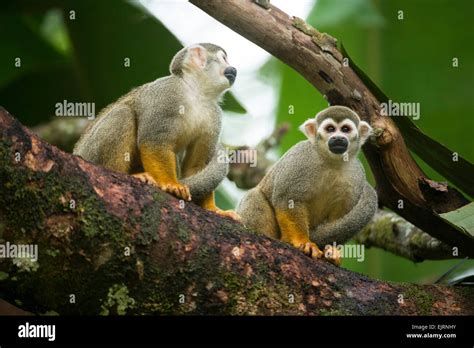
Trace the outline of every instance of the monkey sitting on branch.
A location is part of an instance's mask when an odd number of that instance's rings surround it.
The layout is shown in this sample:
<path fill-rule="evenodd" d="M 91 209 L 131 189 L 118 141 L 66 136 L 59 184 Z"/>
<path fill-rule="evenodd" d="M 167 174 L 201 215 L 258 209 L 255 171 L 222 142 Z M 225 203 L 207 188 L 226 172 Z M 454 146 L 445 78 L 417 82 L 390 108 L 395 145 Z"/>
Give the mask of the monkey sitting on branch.
<path fill-rule="evenodd" d="M 220 148 L 218 141 L 221 129 L 222 110 L 219 104 L 223 94 L 235 81 L 237 70 L 228 63 L 226 52 L 221 47 L 207 43 L 201 43 L 184 48 L 175 55 L 170 65 L 170 75 L 138 87 L 105 108 L 87 129 L 75 146 L 74 153 L 92 162 L 117 171 L 133 175 L 144 181 L 154 184 L 161 189 L 187 201 L 192 200 L 204 208 L 237 220 L 239 215 L 232 211 L 223 211 L 215 205 L 214 190 L 228 173 L 228 161 L 218 161 L 218 152 Z"/>
<path fill-rule="evenodd" d="M 324 255 L 330 261 L 337 265 L 341 263 L 340 253 L 332 247 L 333 243 L 342 244 L 359 232 L 373 217 L 377 208 L 377 197 L 375 191 L 366 180 L 364 169 L 357 156 L 361 147 L 371 134 L 370 124 L 360 120 L 359 116 L 349 108 L 341 106 L 332 106 L 318 113 L 315 118 L 307 120 L 299 129 L 309 138 L 292 147 L 268 172 L 259 184 L 245 195 L 239 204 L 237 211 L 245 225 L 270 237 L 284 241 L 300 249 L 306 254 L 314 258 L 320 258 Z M 318 246 L 325 246 L 323 253 Z"/>

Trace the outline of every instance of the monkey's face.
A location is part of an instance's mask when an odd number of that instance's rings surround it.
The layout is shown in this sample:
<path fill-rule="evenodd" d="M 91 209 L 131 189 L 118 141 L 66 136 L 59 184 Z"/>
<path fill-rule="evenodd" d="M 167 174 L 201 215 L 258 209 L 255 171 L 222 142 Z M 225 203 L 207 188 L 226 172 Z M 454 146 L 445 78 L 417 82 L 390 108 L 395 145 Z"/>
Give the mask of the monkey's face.
<path fill-rule="evenodd" d="M 330 158 L 336 159 L 339 158 L 355 157 L 357 153 L 370 134 L 371 128 L 369 124 L 363 121 L 355 122 L 352 118 L 338 117 L 334 118 L 330 117 L 324 118 L 319 125 L 315 119 L 308 119 L 300 128 L 307 136 L 309 140 L 317 146 L 319 152 Z"/>
<path fill-rule="evenodd" d="M 343 119 L 340 123 L 331 118 L 327 118 L 319 125 L 317 133 L 320 143 L 324 143 L 327 148 L 332 154 L 341 155 L 347 152 L 351 145 L 357 142 L 358 134 L 357 128 L 354 122 L 349 119 Z"/>
<path fill-rule="evenodd" d="M 213 44 L 204 43 L 202 44 L 196 44 L 185 48 L 178 52 L 173 59 L 170 65 L 170 72 L 175 75 L 181 76 L 191 82 L 195 89 L 199 89 L 204 94 L 213 97 L 219 97 L 224 91 L 232 86 L 236 78 L 237 70 L 228 63 L 227 55 L 223 49 Z"/>
<path fill-rule="evenodd" d="M 208 59 L 207 64 L 205 69 L 206 77 L 209 83 L 213 85 L 217 89 L 221 91 L 231 87 L 235 81 L 237 74 L 237 69 L 229 64 L 226 53 L 223 51 L 218 51 L 215 53 L 208 53 Z"/>

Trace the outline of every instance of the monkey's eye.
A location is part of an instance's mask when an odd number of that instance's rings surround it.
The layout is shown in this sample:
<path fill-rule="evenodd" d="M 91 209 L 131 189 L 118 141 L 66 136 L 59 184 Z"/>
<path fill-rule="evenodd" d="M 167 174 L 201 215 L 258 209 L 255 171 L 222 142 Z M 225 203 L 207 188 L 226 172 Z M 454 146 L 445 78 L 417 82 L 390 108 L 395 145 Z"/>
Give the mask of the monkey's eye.
<path fill-rule="evenodd" d="M 331 125 L 329 125 L 324 129 L 329 133 L 331 133 L 335 131 L 335 127 Z"/>
<path fill-rule="evenodd" d="M 349 133 L 351 131 L 351 127 L 350 127 L 346 125 L 342 127 L 341 130 L 341 131 L 345 133 Z"/>
<path fill-rule="evenodd" d="M 219 51 L 217 55 L 218 55 L 218 56 L 224 63 L 228 64 L 227 58 L 226 54 L 222 51 Z"/>

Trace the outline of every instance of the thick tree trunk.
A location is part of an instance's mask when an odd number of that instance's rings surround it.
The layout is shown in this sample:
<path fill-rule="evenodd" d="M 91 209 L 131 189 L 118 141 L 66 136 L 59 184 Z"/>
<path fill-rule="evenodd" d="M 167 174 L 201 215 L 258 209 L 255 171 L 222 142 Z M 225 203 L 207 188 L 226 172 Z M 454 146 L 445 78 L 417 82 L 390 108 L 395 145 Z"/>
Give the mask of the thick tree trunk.
<path fill-rule="evenodd" d="M 0 259 L 0 290 L 4 299 L 32 313 L 87 314 L 301 314 L 321 315 L 330 314 L 474 314 L 474 293 L 469 289 L 429 285 L 425 286 L 379 282 L 322 261 L 312 260 L 288 245 L 250 232 L 237 223 L 220 217 L 191 204 L 181 208 L 178 200 L 131 177 L 98 167 L 43 142 L 20 124 L 4 110 L 0 108 L 0 231 L 3 244 L 38 244 L 39 257 L 36 263 L 23 259 Z"/>
<path fill-rule="evenodd" d="M 460 250 L 468 256 L 474 256 L 474 238 L 458 230 L 440 218 L 435 214 L 451 211 L 469 203 L 455 188 L 428 180 L 409 152 L 399 130 L 391 118 L 382 116 L 380 102 L 361 80 L 350 66 L 344 65 L 344 56 L 338 49 L 334 38 L 317 30 L 298 18 L 290 16 L 273 5 L 262 5 L 266 1 L 244 0 L 189 0 L 195 5 L 214 18 L 264 49 L 297 71 L 325 96 L 332 105 L 345 105 L 356 111 L 365 120 L 371 122 L 376 132 L 376 144 L 367 143 L 363 148 L 377 183 L 377 192 L 381 203 L 441 241 Z"/>

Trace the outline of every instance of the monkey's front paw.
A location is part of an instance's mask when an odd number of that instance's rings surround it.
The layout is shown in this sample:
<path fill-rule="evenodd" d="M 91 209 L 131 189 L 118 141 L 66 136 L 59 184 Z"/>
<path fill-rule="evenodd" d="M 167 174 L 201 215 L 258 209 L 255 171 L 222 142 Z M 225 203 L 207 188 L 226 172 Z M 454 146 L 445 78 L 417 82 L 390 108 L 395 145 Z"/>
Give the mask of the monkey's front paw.
<path fill-rule="evenodd" d="M 340 250 L 330 245 L 327 245 L 324 250 L 324 253 L 325 259 L 337 266 L 340 266 L 342 262 L 342 256 Z"/>
<path fill-rule="evenodd" d="M 214 211 L 216 212 L 216 213 L 224 217 L 227 217 L 239 222 L 241 221 L 241 217 L 235 212 L 231 210 L 224 210 L 218 209 Z"/>
<path fill-rule="evenodd" d="M 175 196 L 176 197 L 187 201 L 191 201 L 191 195 L 188 187 L 189 186 L 178 183 L 168 183 L 162 184 L 158 183 L 158 187 L 164 191 L 169 193 Z"/>
<path fill-rule="evenodd" d="M 155 181 L 151 175 L 145 172 L 143 173 L 142 173 L 135 174 L 131 175 L 143 182 L 147 184 L 157 185 L 156 181 Z"/>
<path fill-rule="evenodd" d="M 305 254 L 313 258 L 318 259 L 322 258 L 324 254 L 323 253 L 315 243 L 311 242 L 307 242 L 299 246 L 299 249 Z"/>

